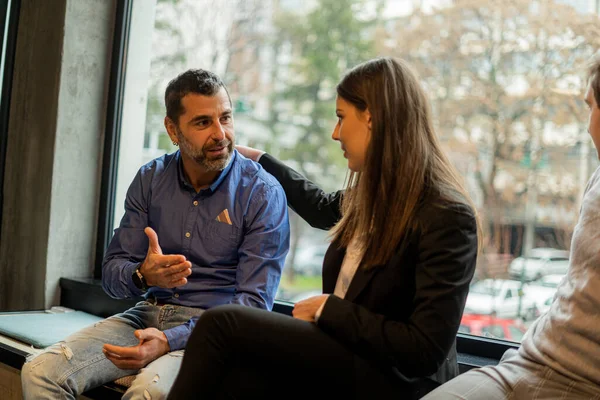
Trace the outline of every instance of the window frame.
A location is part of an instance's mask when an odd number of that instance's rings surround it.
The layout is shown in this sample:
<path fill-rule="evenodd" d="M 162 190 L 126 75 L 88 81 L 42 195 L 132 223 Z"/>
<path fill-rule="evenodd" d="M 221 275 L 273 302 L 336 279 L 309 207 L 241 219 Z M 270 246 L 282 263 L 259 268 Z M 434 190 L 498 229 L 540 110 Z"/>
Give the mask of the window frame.
<path fill-rule="evenodd" d="M 114 31 L 110 71 L 110 78 L 107 102 L 107 109 L 104 142 L 102 157 L 102 167 L 96 242 L 94 272 L 94 279 L 101 279 L 102 273 L 102 260 L 113 233 L 118 166 L 118 157 L 120 149 L 121 128 L 124 98 L 124 91 L 128 50 L 128 45 L 131 23 L 133 0 L 119 0 L 116 5 Z"/>
<path fill-rule="evenodd" d="M 4 64 L 0 81 L 1 92 L 0 105 L 0 221 L 2 221 L 3 214 L 4 184 L 5 164 L 7 147 L 11 98 L 15 57 L 16 51 L 17 31 L 18 31 L 21 0 L 0 0 L 0 44 L 2 52 L 0 56 L 3 60 Z"/>

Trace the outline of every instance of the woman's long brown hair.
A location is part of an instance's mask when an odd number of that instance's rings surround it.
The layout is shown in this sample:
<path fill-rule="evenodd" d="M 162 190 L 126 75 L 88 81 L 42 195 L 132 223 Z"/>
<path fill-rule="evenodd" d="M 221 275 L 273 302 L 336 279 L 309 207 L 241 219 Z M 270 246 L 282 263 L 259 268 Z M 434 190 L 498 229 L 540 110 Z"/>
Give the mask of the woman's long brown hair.
<path fill-rule="evenodd" d="M 351 173 L 342 202 L 342 218 L 332 230 L 332 237 L 339 245 L 347 247 L 355 235 L 362 252 L 362 267 L 369 268 L 384 264 L 391 258 L 406 235 L 417 228 L 416 214 L 423 202 L 435 201 L 442 205 L 446 202 L 469 204 L 476 215 L 476 210 L 455 169 L 442 150 L 433 127 L 429 102 L 417 76 L 405 61 L 387 57 L 372 60 L 355 67 L 344 76 L 337 87 L 337 95 L 361 111 L 368 110 L 371 116 L 371 136 L 361 173 Z"/>

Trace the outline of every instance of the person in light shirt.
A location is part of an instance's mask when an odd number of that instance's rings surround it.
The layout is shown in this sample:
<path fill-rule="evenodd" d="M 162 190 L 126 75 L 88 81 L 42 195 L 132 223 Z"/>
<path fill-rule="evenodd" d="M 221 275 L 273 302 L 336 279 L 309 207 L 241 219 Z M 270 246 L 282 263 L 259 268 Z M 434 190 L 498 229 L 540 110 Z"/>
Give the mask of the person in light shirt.
<path fill-rule="evenodd" d="M 328 194 L 271 156 L 255 149 L 238 147 L 241 153 L 257 161 L 282 184 L 290 207 L 314 227 L 331 230 L 332 241 L 323 261 L 323 294 L 295 303 L 293 317 L 235 306 L 216 307 L 201 316 L 187 346 L 181 370 L 169 395 L 168 399 L 187 399 L 199 390 L 208 398 L 341 398 L 416 398 L 458 374 L 455 341 L 478 253 L 478 223 L 475 209 L 457 173 L 442 150 L 432 124 L 429 102 L 417 76 L 406 62 L 392 58 L 377 58 L 356 66 L 345 75 L 337 86 L 336 112 L 338 119 L 331 138 L 339 142 L 351 172 L 346 190 Z"/>

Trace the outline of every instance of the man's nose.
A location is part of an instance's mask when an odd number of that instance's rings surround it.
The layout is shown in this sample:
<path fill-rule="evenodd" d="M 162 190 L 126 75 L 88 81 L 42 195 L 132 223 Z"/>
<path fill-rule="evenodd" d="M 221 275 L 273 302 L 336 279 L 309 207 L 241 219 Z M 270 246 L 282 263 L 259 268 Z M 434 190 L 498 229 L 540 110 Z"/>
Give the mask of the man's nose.
<path fill-rule="evenodd" d="M 225 130 L 223 126 L 220 122 L 218 122 L 215 124 L 215 128 L 216 128 L 212 135 L 212 138 L 217 141 L 221 141 L 225 139 Z"/>

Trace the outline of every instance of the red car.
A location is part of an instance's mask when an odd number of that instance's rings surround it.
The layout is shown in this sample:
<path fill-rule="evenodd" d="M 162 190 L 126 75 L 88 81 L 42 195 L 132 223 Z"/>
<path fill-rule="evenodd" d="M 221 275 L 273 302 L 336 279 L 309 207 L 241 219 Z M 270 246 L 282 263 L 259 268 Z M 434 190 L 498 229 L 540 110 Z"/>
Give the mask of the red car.
<path fill-rule="evenodd" d="M 459 328 L 459 332 L 481 336 L 520 342 L 526 330 L 526 328 L 520 320 L 498 318 L 490 315 L 464 314 Z"/>

